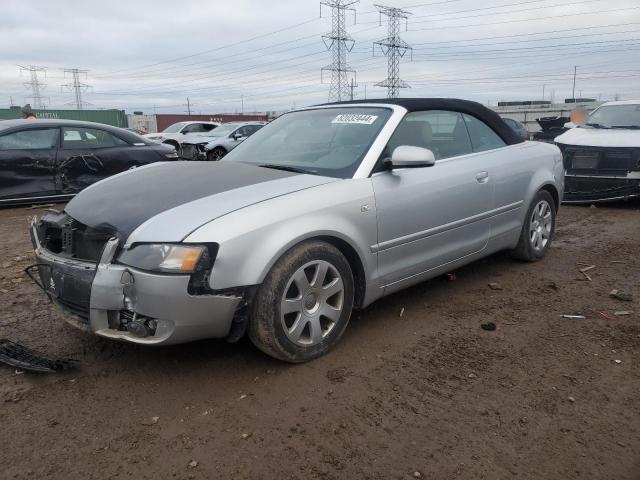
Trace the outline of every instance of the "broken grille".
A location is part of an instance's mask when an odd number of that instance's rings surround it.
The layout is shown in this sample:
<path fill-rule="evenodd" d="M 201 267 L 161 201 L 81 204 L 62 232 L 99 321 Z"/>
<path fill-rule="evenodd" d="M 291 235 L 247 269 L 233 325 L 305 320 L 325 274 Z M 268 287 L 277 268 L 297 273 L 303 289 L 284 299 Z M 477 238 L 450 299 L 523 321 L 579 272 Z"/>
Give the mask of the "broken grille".
<path fill-rule="evenodd" d="M 112 235 L 92 228 L 82 224 L 64 213 L 50 213 L 43 216 L 39 224 L 38 235 L 43 247 L 53 253 L 75 259 L 97 263 L 100 258 L 105 245 Z"/>
<path fill-rule="evenodd" d="M 625 148 L 616 149 L 610 148 L 598 148 L 594 147 L 576 148 L 565 148 L 565 164 L 568 169 L 580 171 L 596 171 L 603 174 L 611 173 L 612 174 L 640 170 L 640 155 L 637 149 Z"/>

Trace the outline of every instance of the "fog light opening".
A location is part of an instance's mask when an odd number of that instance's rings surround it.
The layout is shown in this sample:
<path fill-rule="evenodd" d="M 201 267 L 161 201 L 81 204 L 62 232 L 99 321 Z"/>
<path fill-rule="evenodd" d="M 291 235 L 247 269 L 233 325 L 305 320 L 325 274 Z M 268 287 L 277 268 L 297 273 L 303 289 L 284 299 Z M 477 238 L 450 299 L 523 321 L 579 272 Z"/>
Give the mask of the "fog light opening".
<path fill-rule="evenodd" d="M 129 310 L 124 310 L 120 312 L 120 330 L 126 331 L 132 335 L 139 338 L 144 338 L 155 335 L 157 327 L 157 322 L 155 319 L 141 315 Z"/>

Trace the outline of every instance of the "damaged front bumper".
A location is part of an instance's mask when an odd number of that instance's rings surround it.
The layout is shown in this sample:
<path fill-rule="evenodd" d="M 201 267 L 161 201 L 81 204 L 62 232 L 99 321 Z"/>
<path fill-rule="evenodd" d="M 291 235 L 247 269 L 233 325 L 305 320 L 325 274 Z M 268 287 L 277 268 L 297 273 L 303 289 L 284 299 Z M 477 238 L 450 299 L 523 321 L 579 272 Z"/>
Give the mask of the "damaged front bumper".
<path fill-rule="evenodd" d="M 202 144 L 190 143 L 185 142 L 180 145 L 180 150 L 179 157 L 183 160 L 202 161 L 207 159 L 207 153 L 205 149 L 206 144 Z"/>
<path fill-rule="evenodd" d="M 563 203 L 587 203 L 623 200 L 640 196 L 640 149 L 633 147 L 613 147 L 574 145 L 557 143 L 563 154 L 563 160 L 566 171 L 565 176 L 565 187 Z"/>
<path fill-rule="evenodd" d="M 115 238 L 107 241 L 98 264 L 68 258 L 51 252 L 43 247 L 38 237 L 38 231 L 35 218 L 31 226 L 31 237 L 37 261 L 36 265 L 42 287 L 53 302 L 63 309 L 67 321 L 75 326 L 104 337 L 136 343 L 152 345 L 181 343 L 204 338 L 223 338 L 228 337 L 233 319 L 243 300 L 242 296 L 235 294 L 192 295 L 188 293 L 190 276 L 151 273 L 112 263 L 119 245 Z"/>
<path fill-rule="evenodd" d="M 590 203 L 623 200 L 640 197 L 640 172 L 630 172 L 624 176 L 587 175 L 583 174 L 573 174 L 568 171 L 565 176 L 565 191 L 563 199 L 563 203 Z"/>

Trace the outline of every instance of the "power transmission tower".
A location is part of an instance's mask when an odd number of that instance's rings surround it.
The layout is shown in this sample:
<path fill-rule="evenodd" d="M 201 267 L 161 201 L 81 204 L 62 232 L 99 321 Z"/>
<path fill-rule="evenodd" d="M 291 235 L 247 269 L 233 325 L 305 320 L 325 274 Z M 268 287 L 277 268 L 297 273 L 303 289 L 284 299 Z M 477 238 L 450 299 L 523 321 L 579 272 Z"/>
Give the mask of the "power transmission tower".
<path fill-rule="evenodd" d="M 409 88 L 408 84 L 399 78 L 399 66 L 400 60 L 408 51 L 412 51 L 412 47 L 399 37 L 401 19 L 407 20 L 411 12 L 400 8 L 375 5 L 381 15 L 387 16 L 388 24 L 388 36 L 385 38 L 374 43 L 374 49 L 376 45 L 380 46 L 381 50 L 388 60 L 388 74 L 385 80 L 376 84 L 376 86 L 386 87 L 388 91 L 387 98 L 398 98 L 400 88 Z"/>
<path fill-rule="evenodd" d="M 350 87 L 347 74 L 352 73 L 354 77 L 356 72 L 347 65 L 346 54 L 352 50 L 355 43 L 354 39 L 347 34 L 345 25 L 346 11 L 351 10 L 354 14 L 354 24 L 355 22 L 355 10 L 352 6 L 360 1 L 358 0 L 322 0 L 320 3 L 321 14 L 323 5 L 331 8 L 332 20 L 332 31 L 328 34 L 322 36 L 323 42 L 332 55 L 332 61 L 330 65 L 322 68 L 321 73 L 327 71 L 331 72 L 331 80 L 328 98 L 330 102 L 349 99 Z"/>
<path fill-rule="evenodd" d="M 73 102 L 69 102 L 69 104 L 74 104 L 77 110 L 83 110 L 84 106 L 91 105 L 83 101 L 82 94 L 91 86 L 80 82 L 80 76 L 82 75 L 86 78 L 88 70 L 81 70 L 76 68 L 64 70 L 65 78 L 67 74 L 72 74 L 72 82 L 62 85 L 62 88 L 66 88 L 67 91 L 73 91 L 75 98 Z"/>
<path fill-rule="evenodd" d="M 43 73 L 46 77 L 46 67 L 32 65 L 28 66 L 19 66 L 21 74 L 24 71 L 29 72 L 30 81 L 24 83 L 25 87 L 31 89 L 32 94 L 30 97 L 32 106 L 40 109 L 45 108 L 44 98 L 40 92 L 46 88 L 46 84 L 42 83 L 39 77 L 39 73 Z"/>
<path fill-rule="evenodd" d="M 186 98 L 187 102 L 184 106 L 188 107 L 187 108 L 187 113 L 190 117 L 191 115 L 191 108 L 193 104 L 190 101 L 189 97 Z"/>

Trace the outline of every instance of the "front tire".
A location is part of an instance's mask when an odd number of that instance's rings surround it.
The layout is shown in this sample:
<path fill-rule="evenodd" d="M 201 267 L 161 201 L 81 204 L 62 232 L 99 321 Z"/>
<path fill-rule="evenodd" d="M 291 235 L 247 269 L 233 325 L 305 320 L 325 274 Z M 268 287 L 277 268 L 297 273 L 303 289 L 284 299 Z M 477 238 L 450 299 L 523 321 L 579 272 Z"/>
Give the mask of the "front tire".
<path fill-rule="evenodd" d="M 338 343 L 348 324 L 354 301 L 354 283 L 352 271 L 347 260 L 338 249 L 328 243 L 320 241 L 309 241 L 292 248 L 276 262 L 258 289 L 251 310 L 248 328 L 248 334 L 254 345 L 267 354 L 281 360 L 293 363 L 302 363 L 323 355 Z"/>
<path fill-rule="evenodd" d="M 227 153 L 227 152 L 224 148 L 220 147 L 216 147 L 207 154 L 207 160 L 212 161 L 218 161 L 224 157 Z"/>
<path fill-rule="evenodd" d="M 550 247 L 555 232 L 556 208 L 555 202 L 551 194 L 544 190 L 542 190 L 537 193 L 532 201 L 526 216 L 518 244 L 512 253 L 515 258 L 526 261 L 537 261 L 543 258 Z"/>

